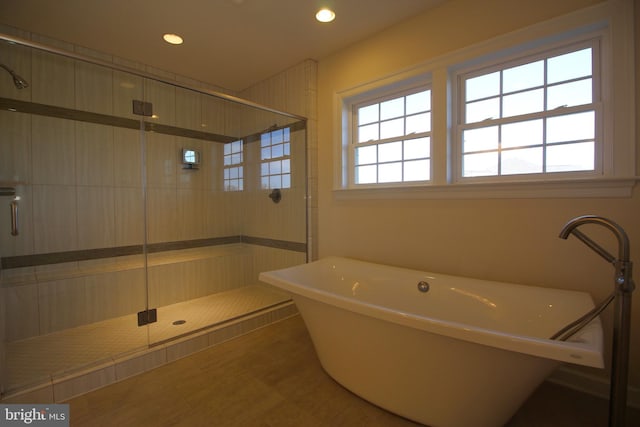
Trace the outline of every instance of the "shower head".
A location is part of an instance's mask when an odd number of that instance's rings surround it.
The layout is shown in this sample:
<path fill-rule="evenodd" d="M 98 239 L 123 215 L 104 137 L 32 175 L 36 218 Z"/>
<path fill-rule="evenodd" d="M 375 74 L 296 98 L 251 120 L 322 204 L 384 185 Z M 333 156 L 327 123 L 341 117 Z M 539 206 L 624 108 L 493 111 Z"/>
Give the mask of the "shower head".
<path fill-rule="evenodd" d="M 18 75 L 11 69 L 5 65 L 1 63 L 0 62 L 0 67 L 1 67 L 7 71 L 12 77 L 14 82 L 14 85 L 19 89 L 23 89 L 28 87 L 29 83 L 23 78 Z"/>

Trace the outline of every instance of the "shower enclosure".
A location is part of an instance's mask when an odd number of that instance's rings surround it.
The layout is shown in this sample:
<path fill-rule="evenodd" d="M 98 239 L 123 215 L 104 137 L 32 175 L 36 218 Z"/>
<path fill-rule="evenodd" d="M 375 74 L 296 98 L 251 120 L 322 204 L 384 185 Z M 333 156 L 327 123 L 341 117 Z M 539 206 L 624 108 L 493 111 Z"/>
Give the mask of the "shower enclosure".
<path fill-rule="evenodd" d="M 307 256 L 306 119 L 269 109 L 240 99 L 161 77 L 135 64 L 87 52 L 81 54 L 19 38 L 0 34 L 0 199 L 0 339 L 0 391 L 6 397 L 98 367 L 164 347 L 258 315 L 292 307 L 288 296 L 257 281 L 258 272 L 306 262 Z"/>

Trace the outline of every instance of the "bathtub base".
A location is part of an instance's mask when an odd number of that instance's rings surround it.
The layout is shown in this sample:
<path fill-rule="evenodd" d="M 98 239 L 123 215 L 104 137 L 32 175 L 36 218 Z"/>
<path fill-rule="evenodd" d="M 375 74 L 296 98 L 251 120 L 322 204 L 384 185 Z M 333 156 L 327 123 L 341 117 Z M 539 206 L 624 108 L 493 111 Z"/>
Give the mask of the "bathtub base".
<path fill-rule="evenodd" d="M 560 362 L 459 340 L 387 322 L 295 295 L 294 300 L 308 329 L 323 368 L 332 378 L 357 395 L 378 406 L 404 417 L 431 427 L 496 427 L 504 425 L 547 376 L 558 366 Z"/>

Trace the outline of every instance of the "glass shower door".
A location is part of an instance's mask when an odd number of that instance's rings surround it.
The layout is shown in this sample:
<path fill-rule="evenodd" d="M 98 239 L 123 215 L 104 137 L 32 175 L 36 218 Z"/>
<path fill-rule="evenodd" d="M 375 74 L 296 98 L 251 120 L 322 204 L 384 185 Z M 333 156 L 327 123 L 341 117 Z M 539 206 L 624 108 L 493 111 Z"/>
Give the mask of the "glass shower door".
<path fill-rule="evenodd" d="M 6 74 L 0 77 L 0 187 L 13 189 L 15 196 L 0 198 L 0 243 L 3 334 L 2 341 L 4 375 L 1 390 L 6 393 L 73 376 L 88 366 L 114 361 L 115 357 L 148 347 L 147 330 L 136 325 L 137 313 L 146 307 L 145 263 L 143 254 L 144 220 L 140 119 L 132 114 L 131 99 L 142 93 L 141 78 L 57 54 L 2 41 L 0 48 L 2 61 L 28 81 L 29 87 L 19 89 Z M 9 210 L 9 203 L 15 203 L 16 209 Z M 17 223 L 17 229 L 11 229 L 12 222 Z"/>
<path fill-rule="evenodd" d="M 149 103 L 145 120 L 147 195 L 146 193 L 149 309 L 154 310 L 154 322 L 149 324 L 150 344 L 155 345 L 268 310 L 289 301 L 290 297 L 265 284 L 260 284 L 257 278 L 261 270 L 303 263 L 306 259 L 306 144 L 304 121 L 202 92 L 152 80 L 145 80 L 145 102 Z M 261 158 L 263 134 L 273 135 L 274 147 L 268 158 Z M 268 196 L 277 189 L 283 197 L 279 204 Z M 262 185 L 265 179 L 274 186 Z M 272 171 L 263 175 L 264 167 Z"/>

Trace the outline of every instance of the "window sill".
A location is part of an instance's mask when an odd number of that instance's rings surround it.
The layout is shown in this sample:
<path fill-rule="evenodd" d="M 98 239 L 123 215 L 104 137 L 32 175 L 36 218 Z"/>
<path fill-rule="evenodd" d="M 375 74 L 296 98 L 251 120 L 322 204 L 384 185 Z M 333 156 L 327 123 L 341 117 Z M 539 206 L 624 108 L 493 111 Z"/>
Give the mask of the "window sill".
<path fill-rule="evenodd" d="M 442 185 L 432 185 L 397 187 L 334 189 L 333 193 L 336 200 L 381 199 L 496 199 L 551 198 L 628 198 L 632 196 L 633 188 L 640 177 L 629 177 L 625 178 L 608 178 L 535 182 L 470 183 L 461 183 Z"/>

